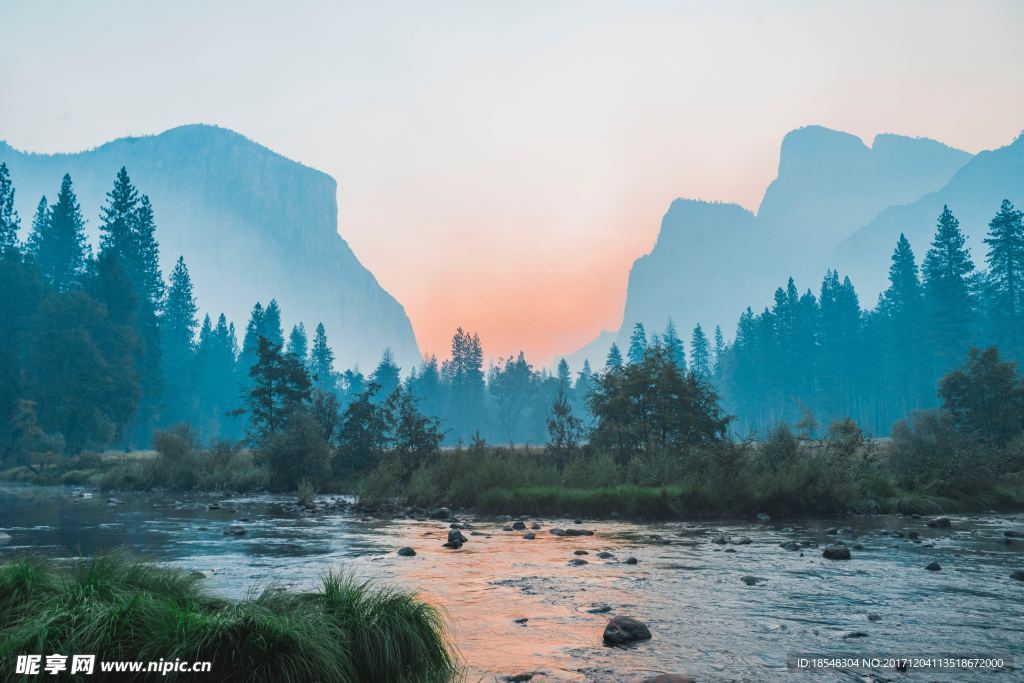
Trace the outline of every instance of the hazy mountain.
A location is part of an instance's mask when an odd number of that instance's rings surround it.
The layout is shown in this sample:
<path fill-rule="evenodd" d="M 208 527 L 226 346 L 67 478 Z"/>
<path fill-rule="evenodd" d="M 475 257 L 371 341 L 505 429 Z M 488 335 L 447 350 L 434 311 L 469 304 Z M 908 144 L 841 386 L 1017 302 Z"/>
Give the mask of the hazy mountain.
<path fill-rule="evenodd" d="M 983 267 L 987 250 L 982 241 L 988 230 L 988 223 L 997 212 L 1003 199 L 1008 199 L 1019 207 L 1024 206 L 1024 134 L 1005 147 L 979 153 L 958 171 L 947 184 L 912 203 L 888 208 L 840 244 L 834 256 L 834 263 L 844 272 L 848 272 L 860 292 L 862 303 L 873 305 L 878 295 L 887 285 L 888 260 L 901 231 L 912 244 L 919 266 L 935 234 L 937 219 L 945 203 L 956 216 L 965 234 L 976 266 Z"/>
<path fill-rule="evenodd" d="M 945 184 L 955 172 L 971 159 L 970 154 L 928 139 L 880 134 L 869 148 L 857 136 L 817 126 L 809 126 L 789 132 L 782 141 L 778 177 L 768 186 L 758 211 L 758 217 L 787 227 L 792 237 L 803 236 L 811 239 L 843 237 L 871 220 L 884 208 L 913 201 Z"/>
<path fill-rule="evenodd" d="M 0 142 L 0 161 L 8 164 L 16 190 L 16 202 L 26 233 L 41 194 L 54 199 L 63 173 L 71 174 L 94 245 L 98 231 L 100 207 L 120 166 L 126 166 L 135 185 L 153 201 L 165 276 L 179 255 L 184 255 L 192 275 L 201 310 L 214 316 L 223 311 L 243 333 L 253 303 L 278 298 L 287 326 L 302 320 L 311 336 L 317 321 L 323 321 L 339 367 L 375 365 L 386 345 L 406 369 L 420 358 L 411 324 L 401 305 L 383 289 L 338 233 L 337 184 L 331 176 L 289 160 L 230 130 L 202 125 L 178 127 L 155 136 L 119 139 L 82 153 L 48 155 L 24 153 Z"/>
<path fill-rule="evenodd" d="M 749 305 L 756 311 L 771 304 L 774 290 L 793 275 L 801 292 L 809 288 L 817 292 L 826 267 L 832 267 L 834 250 L 843 240 L 891 204 L 911 202 L 947 183 L 972 156 L 931 140 L 886 134 L 877 136 L 870 148 L 855 136 L 813 125 L 790 132 L 782 141 L 778 177 L 769 185 L 756 216 L 738 205 L 677 198 L 664 216 L 656 243 L 650 253 L 637 259 L 631 269 L 622 326 L 615 338 L 623 346 L 635 322 L 644 322 L 649 334 L 661 331 L 670 315 L 687 343 L 694 324 L 701 323 L 710 338 L 716 323 L 730 339 L 740 314 Z M 579 367 L 587 357 L 595 367 L 601 367 L 609 342 L 600 338 L 568 357 L 573 367 Z M 885 276 L 888 250 L 877 253 L 874 264 Z"/>

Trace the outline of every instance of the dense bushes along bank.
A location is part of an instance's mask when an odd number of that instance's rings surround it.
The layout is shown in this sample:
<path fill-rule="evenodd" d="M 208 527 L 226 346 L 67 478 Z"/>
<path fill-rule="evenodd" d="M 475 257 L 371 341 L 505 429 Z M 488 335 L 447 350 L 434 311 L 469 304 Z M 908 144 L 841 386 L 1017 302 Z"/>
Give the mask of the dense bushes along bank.
<path fill-rule="evenodd" d="M 407 394 L 397 391 L 381 405 L 365 399 L 346 411 L 340 428 L 327 405 L 297 403 L 290 412 L 278 396 L 289 362 L 270 346 L 260 344 L 265 360 L 254 373 L 259 390 L 261 421 L 266 426 L 250 451 L 224 441 L 203 449 L 187 425 L 155 435 L 156 453 L 150 457 L 82 456 L 44 460 L 0 473 L 0 478 L 49 483 L 93 484 L 106 489 L 146 489 L 242 491 L 300 491 L 307 500 L 319 491 L 357 492 L 364 505 L 454 506 L 508 514 L 530 513 L 673 518 L 692 515 L 797 514 L 903 511 L 929 512 L 1024 507 L 1024 382 L 1014 364 L 1001 361 L 996 349 L 973 350 L 964 366 L 946 376 L 939 386 L 941 409 L 915 413 L 897 425 L 890 440 L 868 440 L 853 420 L 836 420 L 819 440 L 806 422 L 793 428 L 781 423 L 761 441 L 728 439 L 715 395 L 691 375 L 681 373 L 659 349 L 600 378 L 591 401 L 598 422 L 583 442 L 579 422 L 561 402 L 556 402 L 550 419 L 551 445 L 533 449 L 496 448 L 476 439 L 471 446 L 441 451 L 437 427 L 419 413 Z M 338 446 L 332 435 L 340 431 L 350 436 Z M 296 386 L 302 385 L 302 373 L 295 369 Z"/>
<path fill-rule="evenodd" d="M 280 683 L 324 681 L 448 681 L 457 670 L 439 612 L 409 593 L 357 582 L 345 576 L 326 574 L 317 593 L 295 593 L 272 587 L 239 602 L 209 596 L 199 585 L 201 581 L 177 570 L 165 569 L 117 554 L 82 561 L 66 569 L 56 568 L 52 562 L 30 556 L 0 564 L 0 680 L 12 680 L 18 654 L 96 654 L 95 673 L 81 680 L 152 680 L 156 676 L 100 673 L 99 661 L 211 661 L 210 680 Z M 172 672 L 162 680 L 184 680 Z"/>

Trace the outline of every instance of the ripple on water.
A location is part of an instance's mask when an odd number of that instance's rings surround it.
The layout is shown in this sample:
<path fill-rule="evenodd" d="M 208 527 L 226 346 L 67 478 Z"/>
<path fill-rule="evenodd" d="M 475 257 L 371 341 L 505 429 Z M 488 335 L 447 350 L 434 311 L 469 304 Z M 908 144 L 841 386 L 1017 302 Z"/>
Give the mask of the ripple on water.
<path fill-rule="evenodd" d="M 921 519 L 887 517 L 764 524 L 682 522 L 644 525 L 621 522 L 587 522 L 595 536 L 561 537 L 539 532 L 531 542 L 491 520 L 476 520 L 461 551 L 441 548 L 448 526 L 431 521 L 366 522 L 343 513 L 300 517 L 284 510 L 285 497 L 249 496 L 220 500 L 221 510 L 208 510 L 216 496 L 117 495 L 127 505 L 107 506 L 105 496 L 75 499 L 71 490 L 0 487 L 5 532 L 16 538 L 0 554 L 30 547 L 69 557 L 125 544 L 171 566 L 209 572 L 208 586 L 216 592 L 241 598 L 253 584 L 313 587 L 324 570 L 334 568 L 412 588 L 445 611 L 471 680 L 488 680 L 497 674 L 543 672 L 546 680 L 622 680 L 642 673 L 681 672 L 702 680 L 775 680 L 786 676 L 785 659 L 788 653 L 927 655 L 1003 653 L 1019 649 L 1024 637 L 1024 585 L 1007 577 L 1022 564 L 1023 543 L 1003 544 L 1003 530 L 1022 530 L 1021 520 L 994 516 L 954 518 L 952 530 L 929 529 Z M 600 636 L 609 617 L 634 616 L 649 624 L 654 638 L 629 649 L 604 647 Z M 838 540 L 863 545 L 848 562 L 823 559 L 820 547 L 804 547 L 798 552 L 777 547 L 783 541 L 823 545 Z M 541 519 L 544 528 L 576 528 L 571 520 Z M 718 535 L 752 540 L 748 545 L 712 543 Z M 814 680 L 859 680 L 859 675 L 830 673 Z M 224 537 L 224 528 L 242 523 L 246 536 Z M 417 549 L 416 557 L 399 558 L 394 551 L 406 544 Z M 577 550 L 586 551 L 587 566 L 569 566 Z M 938 674 L 931 680 L 971 680 L 962 674 Z M 942 564 L 942 572 L 926 572 L 923 566 L 934 559 Z M 850 534 L 826 534 L 826 528 L 852 527 Z M 744 575 L 765 579 L 747 586 Z M 631 555 L 639 560 L 635 566 L 623 563 Z M 903 532 L 903 539 L 877 533 Z M 907 536 L 916 530 L 920 544 Z"/>

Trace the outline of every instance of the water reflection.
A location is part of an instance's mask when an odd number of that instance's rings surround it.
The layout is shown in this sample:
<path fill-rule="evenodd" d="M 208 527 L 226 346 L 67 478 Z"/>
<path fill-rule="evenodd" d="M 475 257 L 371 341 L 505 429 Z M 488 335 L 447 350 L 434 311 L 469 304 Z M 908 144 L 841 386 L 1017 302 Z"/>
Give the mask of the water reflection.
<path fill-rule="evenodd" d="M 1022 565 L 1021 540 L 1007 545 L 1001 531 L 1022 528 L 1022 519 L 995 515 L 953 518 L 952 529 L 931 529 L 918 519 L 885 517 L 776 524 L 712 523 L 638 524 L 593 522 L 594 536 L 560 537 L 549 534 L 550 527 L 575 527 L 570 520 L 543 520 L 534 540 L 503 530 L 504 522 L 476 520 L 461 551 L 442 549 L 448 525 L 434 521 L 373 521 L 342 514 L 295 516 L 280 505 L 285 499 L 260 496 L 221 501 L 221 509 L 208 509 L 213 497 L 118 494 L 115 499 L 74 490 L 1 487 L 0 529 L 14 538 L 0 553 L 32 548 L 67 557 L 125 545 L 169 565 L 207 572 L 210 590 L 239 597 L 254 583 L 309 587 L 325 569 L 338 568 L 413 588 L 446 610 L 471 680 L 492 680 L 497 675 L 535 672 L 535 680 L 618 680 L 658 672 L 682 672 L 701 680 L 774 680 L 786 677 L 786 654 L 815 653 L 878 655 L 1022 654 L 1024 636 L 1024 585 L 1008 576 Z M 602 627 L 616 614 L 632 615 L 648 623 L 654 638 L 629 649 L 609 649 L 601 644 Z M 787 552 L 779 543 L 825 544 L 840 538 L 855 548 L 851 562 L 823 560 L 817 547 Z M 910 680 L 971 680 L 971 673 L 910 674 Z M 822 674 L 814 680 L 862 680 L 861 675 Z M 224 536 L 227 527 L 241 524 L 245 536 Z M 405 544 L 416 548 L 416 557 L 394 555 Z M 826 533 L 826 528 L 850 525 L 852 533 Z M 923 570 L 932 559 L 942 563 L 939 573 Z"/>

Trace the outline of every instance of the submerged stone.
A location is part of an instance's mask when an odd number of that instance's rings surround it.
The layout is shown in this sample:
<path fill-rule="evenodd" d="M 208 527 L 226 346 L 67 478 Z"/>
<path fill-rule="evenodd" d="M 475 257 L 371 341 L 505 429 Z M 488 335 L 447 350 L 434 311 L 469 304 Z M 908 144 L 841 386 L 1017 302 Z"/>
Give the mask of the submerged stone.
<path fill-rule="evenodd" d="M 652 637 L 649 629 L 643 622 L 627 616 L 616 616 L 607 624 L 603 634 L 603 639 L 606 644 L 613 645 L 624 645 L 642 640 L 646 640 Z"/>

